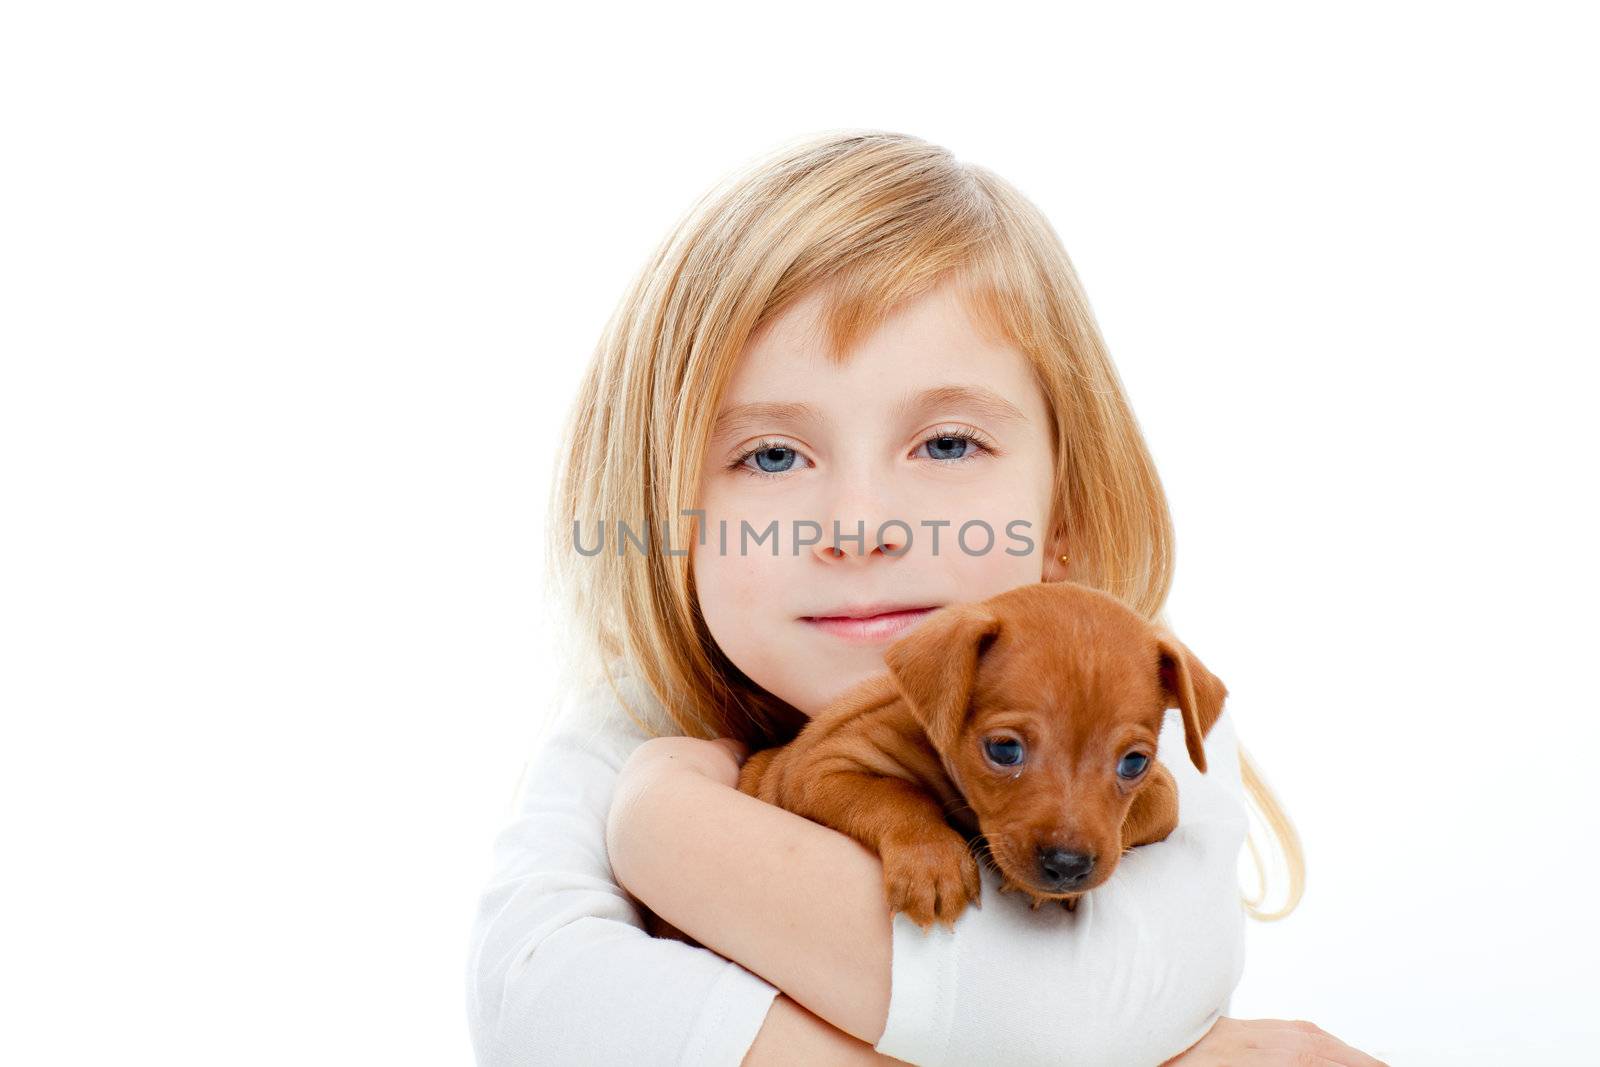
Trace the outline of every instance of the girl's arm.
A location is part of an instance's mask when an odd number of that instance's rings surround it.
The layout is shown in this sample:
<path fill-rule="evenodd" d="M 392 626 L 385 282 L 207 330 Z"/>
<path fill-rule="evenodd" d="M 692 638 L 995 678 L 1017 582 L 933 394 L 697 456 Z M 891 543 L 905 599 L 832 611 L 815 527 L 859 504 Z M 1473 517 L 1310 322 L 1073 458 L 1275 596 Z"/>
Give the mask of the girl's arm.
<path fill-rule="evenodd" d="M 1032 911 L 1019 894 L 1001 895 L 996 877 L 986 870 L 982 906 L 964 911 L 953 932 L 937 926 L 926 934 L 902 915 L 891 920 L 883 896 L 881 862 L 870 850 L 842 834 L 746 796 L 691 763 L 660 761 L 642 779 L 641 803 L 629 806 L 614 830 L 613 864 L 623 885 L 675 926 L 767 979 L 817 1015 L 893 1056 L 918 1064 L 963 1063 L 1160 1062 L 1200 1040 L 1217 1020 L 1243 969 L 1243 913 L 1237 886 L 1237 857 L 1247 828 L 1231 716 L 1224 712 L 1206 741 L 1210 773 L 1200 776 L 1184 754 L 1181 724 L 1175 711 L 1166 720 L 1158 751 L 1180 787 L 1180 825 L 1167 840 L 1131 851 L 1111 880 L 1085 897 L 1074 914 L 1055 907 Z"/>
<path fill-rule="evenodd" d="M 739 1067 L 768 1018 L 778 990 L 759 977 L 709 950 L 649 936 L 635 901 L 615 882 L 605 850 L 605 820 L 617 775 L 631 751 L 646 740 L 613 706 L 609 690 L 591 689 L 572 697 L 527 767 L 514 813 L 494 841 L 493 869 L 482 892 L 471 931 L 466 980 L 469 1030 L 478 1064 L 683 1063 Z"/>
<path fill-rule="evenodd" d="M 831 1067 L 897 1067 L 904 1062 L 875 1051 L 870 1044 L 846 1033 L 814 1014 L 782 992 L 773 1001 L 765 1023 L 746 1056 L 742 1067 L 807 1067 L 824 1063 Z"/>
<path fill-rule="evenodd" d="M 801 1005 L 843 1031 L 873 1045 L 881 1036 L 890 1000 L 891 928 L 882 885 L 882 865 L 876 854 L 852 838 L 736 790 L 737 762 L 697 748 L 705 743 L 683 738 L 666 738 L 639 748 L 625 769 L 611 810 L 607 846 L 618 881 L 659 915 L 703 945 L 755 971 Z"/>

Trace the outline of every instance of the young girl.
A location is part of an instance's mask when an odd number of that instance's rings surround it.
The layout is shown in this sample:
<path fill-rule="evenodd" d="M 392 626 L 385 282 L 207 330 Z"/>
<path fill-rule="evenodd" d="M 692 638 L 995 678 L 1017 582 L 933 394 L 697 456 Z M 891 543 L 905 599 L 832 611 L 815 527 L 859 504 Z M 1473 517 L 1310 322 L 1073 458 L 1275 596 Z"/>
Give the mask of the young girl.
<path fill-rule="evenodd" d="M 468 979 L 471 1031 L 479 1063 L 710 1064 L 770 1063 L 1083 1064 L 1377 1062 L 1306 1023 L 1228 1020 L 1223 1013 L 1243 966 L 1243 915 L 1235 865 L 1248 828 L 1240 771 L 1282 845 L 1292 884 L 1283 914 L 1298 900 L 1302 866 L 1292 830 L 1240 751 L 1226 710 L 1207 739 L 1208 774 L 1193 771 L 1175 710 L 1161 733 L 1158 753 L 1179 782 L 1180 825 L 1167 840 L 1137 849 L 1075 910 L 1029 907 L 985 869 L 981 904 L 926 932 L 886 906 L 879 858 L 847 836 L 736 791 L 739 763 L 749 751 L 784 743 L 837 694 L 883 668 L 882 650 L 934 608 L 988 597 L 1023 583 L 1068 579 L 1109 591 L 1158 624 L 1172 578 L 1173 530 L 1160 481 L 1067 255 L 1040 211 L 998 177 L 914 136 L 851 130 L 795 142 L 757 161 L 703 198 L 659 248 L 606 328 L 578 398 L 550 512 L 550 582 L 568 628 L 563 699 L 527 772 L 474 927 Z M 646 906 L 706 947 L 647 935 Z"/>

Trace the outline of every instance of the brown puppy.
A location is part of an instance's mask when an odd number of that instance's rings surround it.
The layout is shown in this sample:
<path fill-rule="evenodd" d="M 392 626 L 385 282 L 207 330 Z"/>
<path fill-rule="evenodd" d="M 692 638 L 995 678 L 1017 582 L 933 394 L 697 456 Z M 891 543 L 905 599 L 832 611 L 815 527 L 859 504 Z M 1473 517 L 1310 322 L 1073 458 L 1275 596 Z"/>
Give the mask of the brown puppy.
<path fill-rule="evenodd" d="M 969 845 L 976 845 L 1002 875 L 1002 889 L 1074 907 L 1078 898 L 1110 877 L 1124 850 L 1164 839 L 1177 824 L 1177 790 L 1171 774 L 1154 759 L 1166 708 L 1182 709 L 1188 755 L 1202 773 L 1206 768 L 1203 739 L 1221 713 L 1227 690 L 1179 640 L 1107 593 L 1066 581 L 1025 585 L 978 603 L 949 605 L 929 616 L 884 652 L 888 671 L 854 686 L 822 710 L 786 745 L 753 753 L 741 768 L 740 790 L 847 834 L 877 852 L 883 863 L 887 902 L 927 930 L 935 920 L 950 925 L 981 892 L 979 870 Z M 657 919 L 658 936 L 684 936 Z"/>

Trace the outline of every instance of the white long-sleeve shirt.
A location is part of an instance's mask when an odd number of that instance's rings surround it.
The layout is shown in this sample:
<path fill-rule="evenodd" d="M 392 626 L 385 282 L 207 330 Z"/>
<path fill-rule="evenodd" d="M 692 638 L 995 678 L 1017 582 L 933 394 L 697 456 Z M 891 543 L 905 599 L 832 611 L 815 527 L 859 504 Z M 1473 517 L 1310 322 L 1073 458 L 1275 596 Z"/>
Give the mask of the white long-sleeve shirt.
<path fill-rule="evenodd" d="M 878 1051 L 918 1065 L 1155 1065 L 1201 1038 L 1225 1008 L 1243 969 L 1244 933 L 1236 864 L 1247 827 L 1231 716 L 1224 712 L 1205 742 L 1209 772 L 1202 776 L 1187 759 L 1180 716 L 1174 708 L 1162 726 L 1157 753 L 1177 779 L 1180 822 L 1168 839 L 1125 854 L 1110 880 L 1083 897 L 1075 913 L 1050 905 L 1032 911 L 1022 894 L 1000 894 L 998 878 L 985 867 L 982 907 L 968 907 L 950 931 L 937 924 L 927 933 L 900 913 L 892 922 L 891 1000 Z M 638 903 L 614 879 L 605 845 L 605 825 L 617 775 L 631 751 L 648 738 L 602 683 L 565 695 L 526 767 L 510 821 L 495 839 L 492 878 L 483 893 L 471 934 L 467 1000 L 471 1035 L 479 1064 L 738 1066 L 764 1021 L 778 988 L 709 949 L 647 935 Z M 627 676 L 618 685 L 631 708 L 663 724 L 666 718 L 646 688 Z"/>

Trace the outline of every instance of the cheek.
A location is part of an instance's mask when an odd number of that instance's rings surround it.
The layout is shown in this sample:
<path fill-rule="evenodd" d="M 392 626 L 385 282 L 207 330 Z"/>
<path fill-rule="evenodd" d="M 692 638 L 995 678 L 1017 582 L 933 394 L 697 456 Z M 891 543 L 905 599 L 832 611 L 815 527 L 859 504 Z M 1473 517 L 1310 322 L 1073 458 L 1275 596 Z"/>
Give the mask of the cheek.
<path fill-rule="evenodd" d="M 737 534 L 739 516 L 729 517 L 729 495 L 717 478 L 702 478 L 699 507 L 706 512 L 700 520 L 704 525 L 692 549 L 696 591 L 701 611 L 714 634 L 737 621 L 742 606 L 749 603 L 750 570 L 751 558 L 739 556 Z M 728 545 L 725 553 L 720 546 L 725 523 Z"/>
<path fill-rule="evenodd" d="M 943 561 L 959 573 L 964 598 L 977 601 L 1041 578 L 1046 539 L 1043 534 L 1044 515 L 1038 502 L 1018 492 L 992 492 L 972 499 L 963 510 L 963 514 L 940 532 L 939 554 Z M 968 529 L 964 536 L 960 533 L 962 524 L 977 519 Z"/>
<path fill-rule="evenodd" d="M 732 543 L 727 554 L 720 552 L 713 532 L 707 544 L 694 550 L 695 590 L 700 611 L 713 639 L 729 659 L 748 673 L 753 662 L 761 659 L 761 651 L 768 643 L 782 603 L 774 594 L 774 583 L 762 567 L 763 560 L 757 555 L 740 556 Z"/>
<path fill-rule="evenodd" d="M 696 546 L 693 555 L 696 591 L 701 612 L 713 629 L 737 620 L 751 602 L 750 594 L 754 583 L 748 559 L 740 558 L 734 551 L 724 554 L 719 551 L 713 534 L 706 546 Z"/>

